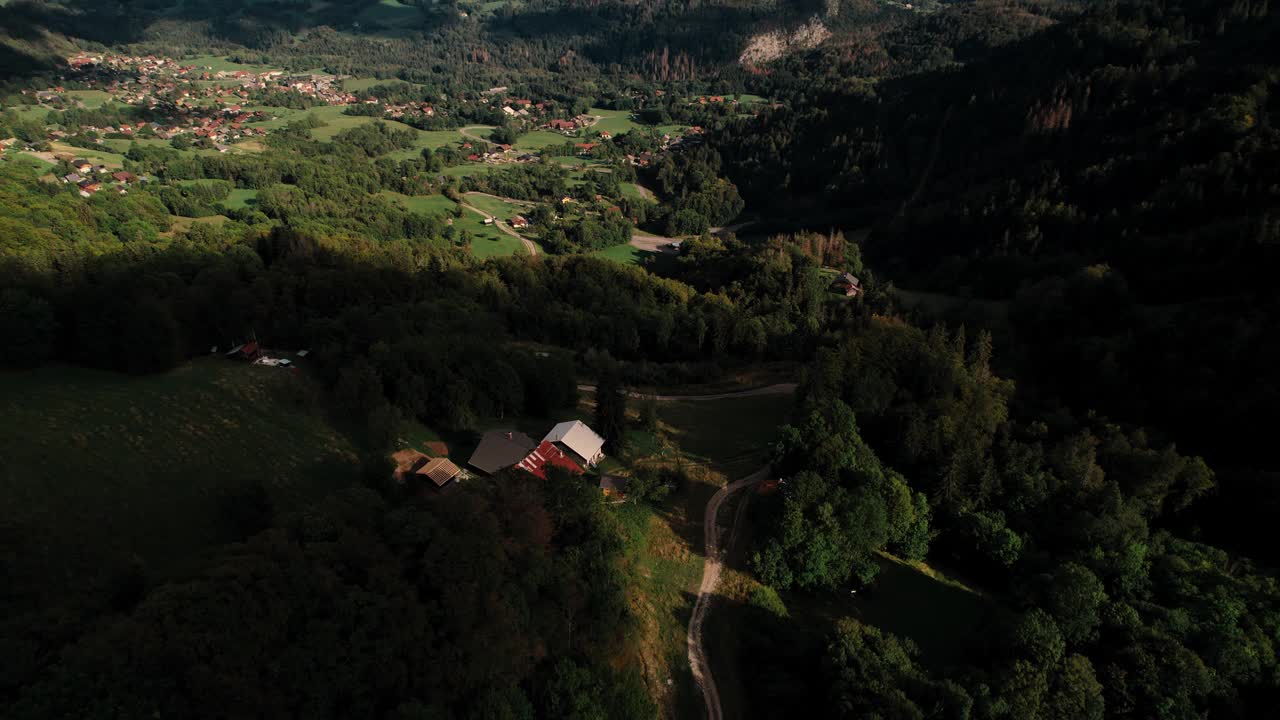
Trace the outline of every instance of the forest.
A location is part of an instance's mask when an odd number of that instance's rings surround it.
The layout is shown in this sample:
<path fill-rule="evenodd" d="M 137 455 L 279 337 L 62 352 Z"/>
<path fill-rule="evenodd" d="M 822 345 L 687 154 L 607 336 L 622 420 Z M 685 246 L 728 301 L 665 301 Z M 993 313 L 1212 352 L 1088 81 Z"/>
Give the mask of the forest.
<path fill-rule="evenodd" d="M 670 714 L 624 647 L 640 632 L 633 578 L 623 574 L 619 510 L 578 477 L 508 472 L 426 500 L 388 483 L 388 456 L 407 425 L 475 435 L 498 418 L 547 417 L 578 405 L 580 383 L 597 382 L 595 413 L 611 453 L 621 454 L 630 427 L 659 425 L 651 405 L 627 409 L 625 388 L 716 384 L 766 366 L 791 368 L 797 384 L 791 415 L 766 450 L 776 493 L 753 496 L 737 548 L 745 600 L 716 600 L 741 632 L 713 667 L 734 677 L 749 717 L 1014 719 L 1263 718 L 1280 706 L 1280 558 L 1267 530 L 1280 508 L 1280 468 L 1265 447 L 1280 401 L 1276 116 L 1280 14 L 1264 2 L 1045 1 L 760 3 L 421 3 L 325 5 L 244 2 L 99 4 L 25 1 L 0 6 L 0 140 L 15 139 L 0 168 L 0 357 L 5 374 L 76 365 L 142 378 L 180 371 L 195 358 L 255 337 L 276 347 L 309 348 L 308 370 L 358 450 L 348 486 L 294 509 L 275 511 L 252 484 L 237 501 L 225 542 L 163 576 L 127 559 L 74 579 L 35 565 L 42 528 L 0 521 L 0 657 L 0 715 L 17 718 L 110 717 L 651 718 Z M 432 104 L 439 112 L 397 122 L 377 103 L 334 108 L 286 93 L 245 96 L 279 115 L 250 152 L 155 134 L 173 108 L 120 105 L 39 109 L 33 93 L 62 81 L 66 55 L 108 48 L 359 77 L 378 103 Z M 946 571 L 986 609 L 947 656 L 850 608 L 850 597 L 888 594 L 886 575 L 896 566 Z M 100 126 L 138 126 L 114 168 L 144 179 L 116 192 L 78 192 L 66 154 L 101 151 Z M 531 127 L 486 98 L 538 97 L 549 118 L 620 110 L 627 130 L 582 129 L 525 150 Z M 528 218 L 531 253 L 486 255 L 469 204 L 486 198 Z M 655 509 L 673 480 L 645 468 L 626 502 Z M 643 233 L 680 243 L 633 263 L 616 259 Z M 502 144 L 534 157 L 485 166 L 475 158 Z M 831 292 L 833 278 L 857 275 L 856 297 Z M 796 30 L 813 18 L 827 34 L 812 44 Z M 790 38 L 775 58 L 759 59 L 768 38 Z"/>

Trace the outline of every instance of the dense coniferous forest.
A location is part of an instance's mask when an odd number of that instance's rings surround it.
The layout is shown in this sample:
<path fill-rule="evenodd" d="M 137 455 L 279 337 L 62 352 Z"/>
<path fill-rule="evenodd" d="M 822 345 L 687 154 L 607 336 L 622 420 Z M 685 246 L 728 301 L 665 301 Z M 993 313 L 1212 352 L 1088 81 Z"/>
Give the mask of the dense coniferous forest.
<path fill-rule="evenodd" d="M 359 455 L 346 488 L 278 512 L 253 482 L 235 497 L 218 545 L 165 574 L 123 552 L 84 572 L 40 564 L 48 528 L 0 516 L 0 715 L 17 718 L 122 717 L 646 718 L 697 714 L 670 706 L 631 653 L 643 603 L 625 572 L 621 503 L 658 505 L 683 476 L 636 466 L 631 496 L 611 501 L 581 478 L 552 471 L 545 481 L 513 469 L 429 496 L 390 482 L 389 453 L 412 423 L 467 437 L 520 417 L 549 418 L 579 406 L 579 383 L 598 381 L 593 418 L 621 463 L 633 429 L 660 426 L 652 405 L 629 408 L 625 388 L 713 384 L 767 365 L 794 369 L 794 408 L 766 452 L 774 485 L 738 513 L 737 596 L 712 607 L 736 623 L 711 660 L 746 717 L 939 718 L 1260 718 L 1280 709 L 1280 558 L 1267 532 L 1280 509 L 1280 467 L 1266 447 L 1280 404 L 1276 115 L 1280 14 L 1264 2 L 1069 1 L 704 3 L 535 1 L 522 3 L 62 3 L 22 0 L 0 11 L 0 236 L 0 362 L 8 373 L 76 366 L 147 378 L 178 371 L 210 349 L 261 337 L 278 347 L 308 348 L 307 372 Z M 84 102 L 101 88 L 131 87 L 117 68 L 70 69 L 67 57 L 114 52 L 317 76 L 360 80 L 342 106 L 282 86 L 212 102 Z M 946 657 L 848 607 L 849 595 L 883 593 L 886 569 L 900 565 L 958 576 L 985 610 Z M 230 148 L 167 127 L 204 111 L 261 131 Z M 112 159 L 120 185 L 91 190 L 74 155 Z M 477 234 L 497 225 L 525 252 L 494 256 Z M 39 476 L 31 468 L 6 467 L 5 494 Z M 853 297 L 830 291 L 842 273 L 858 276 Z M 620 251 L 644 246 L 645 259 L 622 263 Z"/>

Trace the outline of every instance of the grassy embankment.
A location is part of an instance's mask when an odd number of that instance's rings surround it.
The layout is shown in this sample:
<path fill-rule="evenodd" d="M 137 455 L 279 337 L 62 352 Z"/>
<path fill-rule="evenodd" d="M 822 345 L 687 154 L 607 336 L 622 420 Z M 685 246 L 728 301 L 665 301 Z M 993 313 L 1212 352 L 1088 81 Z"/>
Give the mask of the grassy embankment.
<path fill-rule="evenodd" d="M 136 557 L 157 577 L 188 569 L 205 549 L 228 539 L 224 503 L 245 488 L 260 484 L 278 512 L 288 510 L 356 479 L 356 452 L 352 443 L 325 420 L 318 407 L 317 392 L 305 374 L 205 357 L 161 375 L 134 377 L 74 367 L 53 367 L 0 374 L 0 451 L 6 469 L 0 478 L 0 525 L 16 529 L 20 537 L 34 538 L 26 552 L 35 554 L 50 586 L 87 583 L 100 573 Z"/>

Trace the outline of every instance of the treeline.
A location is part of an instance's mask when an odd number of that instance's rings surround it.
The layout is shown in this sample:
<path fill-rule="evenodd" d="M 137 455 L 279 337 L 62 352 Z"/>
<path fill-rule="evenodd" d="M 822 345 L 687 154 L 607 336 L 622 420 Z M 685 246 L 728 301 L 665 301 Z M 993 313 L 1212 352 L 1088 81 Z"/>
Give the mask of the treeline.
<path fill-rule="evenodd" d="M 987 639 L 966 652 L 973 659 L 941 671 L 916 661 L 910 644 L 850 621 L 835 629 L 823 665 L 804 664 L 768 683 L 769 694 L 751 699 L 777 708 L 808 705 L 843 718 L 890 706 L 910 718 L 945 708 L 945 716 L 988 718 L 1114 717 L 1137 713 L 1171 718 L 1250 717 L 1280 700 L 1275 644 L 1280 622 L 1275 575 L 1226 553 L 1160 529 L 1213 489 L 1213 474 L 1200 458 L 1186 456 L 1140 429 L 1118 426 L 1095 416 L 1029 415 L 1017 405 L 1012 383 L 991 373 L 991 338 L 984 334 L 971 341 L 937 327 L 927 332 L 883 318 L 862 323 L 834 347 L 821 351 L 801 388 L 801 422 L 784 430 L 776 462 L 786 480 L 779 494 L 759 502 L 763 531 L 753 562 L 762 580 L 780 588 L 837 590 L 874 579 L 876 552 L 887 549 L 908 558 L 930 557 L 979 581 L 1001 607 L 981 633 Z M 788 621 L 777 610 L 755 613 L 778 631 L 762 630 L 764 638 L 785 636 Z M 783 655 L 799 651 L 794 639 L 784 642 Z M 772 662 L 761 672 L 778 673 Z"/>
<path fill-rule="evenodd" d="M 771 81 L 788 106 L 728 123 L 712 142 L 728 160 L 725 171 L 753 205 L 804 222 L 860 224 L 879 216 L 864 245 L 868 259 L 901 286 L 946 295 L 942 315 L 953 321 L 982 319 L 1008 349 L 1001 362 L 1046 401 L 1160 428 L 1220 468 L 1220 492 L 1187 521 L 1237 550 L 1275 561 L 1263 519 L 1280 506 L 1275 463 L 1260 432 L 1280 404 L 1275 335 L 1276 203 L 1274 195 L 1280 139 L 1274 128 L 1280 20 L 1264 3 L 1221 4 L 1198 1 L 1172 6 L 1136 0 L 1096 7 L 973 56 L 965 67 L 940 63 L 935 71 L 870 83 L 870 70 L 847 76 L 813 58 Z M 947 10 L 920 29 L 939 29 Z"/>
<path fill-rule="evenodd" d="M 637 672 L 613 670 L 611 659 L 632 628 L 619 569 L 620 543 L 593 488 L 576 478 L 554 475 L 545 482 L 519 472 L 492 482 L 470 482 L 428 502 L 389 502 L 367 488 L 352 488 L 286 517 L 246 541 L 217 550 L 193 577 L 155 585 L 143 575 L 121 583 L 114 609 L 76 629 L 57 655 L 37 657 L 36 648 L 6 643 L 7 670 L 0 684 L 0 706 L 9 718 L 132 718 L 155 713 L 192 718 L 303 714 L 318 718 L 521 717 L 525 718 L 606 717 L 637 719 L 655 717 L 656 711 Z"/>

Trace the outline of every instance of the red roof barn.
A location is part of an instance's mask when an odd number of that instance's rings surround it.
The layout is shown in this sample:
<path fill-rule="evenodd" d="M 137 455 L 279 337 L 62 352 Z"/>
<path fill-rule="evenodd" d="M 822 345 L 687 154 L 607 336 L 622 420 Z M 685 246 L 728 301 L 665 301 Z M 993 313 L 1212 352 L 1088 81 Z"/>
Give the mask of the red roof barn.
<path fill-rule="evenodd" d="M 574 474 L 580 474 L 584 471 L 578 464 L 571 459 L 552 442 L 544 440 L 516 466 L 542 479 L 546 479 L 546 469 L 548 465 L 562 468 Z"/>

